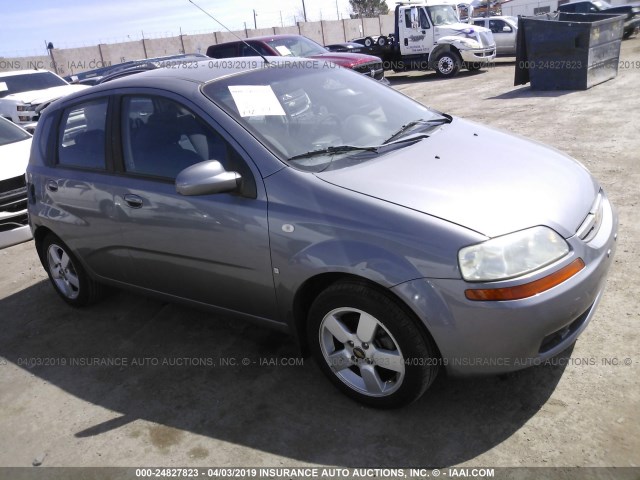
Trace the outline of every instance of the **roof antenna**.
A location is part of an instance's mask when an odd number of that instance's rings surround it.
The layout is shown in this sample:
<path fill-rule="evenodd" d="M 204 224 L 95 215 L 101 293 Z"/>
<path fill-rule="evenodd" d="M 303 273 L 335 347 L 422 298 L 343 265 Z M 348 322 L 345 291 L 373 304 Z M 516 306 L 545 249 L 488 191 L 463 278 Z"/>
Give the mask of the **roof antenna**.
<path fill-rule="evenodd" d="M 243 43 L 254 51 L 264 60 L 265 64 L 269 65 L 270 63 L 265 56 L 261 53 L 253 46 L 248 43 L 233 32 L 209 13 L 198 5 L 192 0 L 187 0 L 192 4 L 201 11 L 212 19 L 230 33 Z"/>

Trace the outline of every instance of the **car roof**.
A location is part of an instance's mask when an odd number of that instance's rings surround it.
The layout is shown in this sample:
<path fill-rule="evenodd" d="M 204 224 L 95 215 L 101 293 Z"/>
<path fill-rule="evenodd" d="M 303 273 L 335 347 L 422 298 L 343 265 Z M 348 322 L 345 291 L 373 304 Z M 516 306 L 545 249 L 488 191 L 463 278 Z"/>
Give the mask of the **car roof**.
<path fill-rule="evenodd" d="M 193 85 L 200 85 L 230 76 L 258 70 L 265 67 L 265 60 L 260 57 L 249 57 L 218 59 L 211 58 L 197 63 L 197 68 L 182 69 L 178 68 L 159 68 L 138 73 L 120 78 L 71 94 L 56 102 L 62 101 L 66 103 L 87 95 L 120 88 L 135 87 L 142 88 L 146 87 L 153 88 L 159 88 L 178 92 L 193 89 Z M 300 62 L 309 62 L 309 59 L 294 57 L 266 57 L 269 63 L 273 65 L 285 65 Z"/>

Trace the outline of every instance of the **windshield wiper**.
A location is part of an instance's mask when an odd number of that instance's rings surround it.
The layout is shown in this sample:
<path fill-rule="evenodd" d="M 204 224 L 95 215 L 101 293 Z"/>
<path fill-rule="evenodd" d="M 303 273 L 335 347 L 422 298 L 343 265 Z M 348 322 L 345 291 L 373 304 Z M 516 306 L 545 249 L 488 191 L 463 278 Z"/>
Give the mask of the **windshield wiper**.
<path fill-rule="evenodd" d="M 336 154 L 353 151 L 369 151 L 377 153 L 379 147 L 375 146 L 356 146 L 345 145 L 341 146 L 330 146 L 326 148 L 307 152 L 293 156 L 288 159 L 289 161 L 316 156 L 327 154 Z"/>
<path fill-rule="evenodd" d="M 383 142 L 383 145 L 388 143 L 415 127 L 419 125 L 426 125 L 435 126 L 451 122 L 452 118 L 445 114 L 442 118 L 426 120 L 424 119 L 418 119 L 410 122 L 404 125 Z"/>

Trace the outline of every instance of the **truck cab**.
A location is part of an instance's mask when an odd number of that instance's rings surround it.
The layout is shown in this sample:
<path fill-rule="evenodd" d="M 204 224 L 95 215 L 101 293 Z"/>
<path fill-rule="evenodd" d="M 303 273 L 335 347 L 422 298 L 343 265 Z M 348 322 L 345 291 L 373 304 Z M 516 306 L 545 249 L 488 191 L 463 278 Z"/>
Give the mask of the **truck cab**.
<path fill-rule="evenodd" d="M 496 53 L 495 41 L 490 29 L 461 23 L 456 12 L 456 3 L 451 0 L 429 0 L 419 3 L 399 3 L 395 9 L 395 31 L 391 54 L 392 68 L 397 71 L 434 69 L 440 77 L 454 77 L 462 67 L 471 70 L 480 69 L 495 59 Z"/>

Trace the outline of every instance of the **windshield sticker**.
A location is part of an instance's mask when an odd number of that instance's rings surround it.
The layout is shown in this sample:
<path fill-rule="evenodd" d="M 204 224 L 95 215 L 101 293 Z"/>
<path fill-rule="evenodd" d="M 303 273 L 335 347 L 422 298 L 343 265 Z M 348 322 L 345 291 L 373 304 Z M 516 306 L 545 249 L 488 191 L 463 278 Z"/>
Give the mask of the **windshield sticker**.
<path fill-rule="evenodd" d="M 272 89 L 269 85 L 262 86 L 258 85 L 241 85 L 239 86 L 228 86 L 229 90 L 233 98 L 241 117 L 264 116 L 284 116 L 286 115 L 281 105 Z"/>
<path fill-rule="evenodd" d="M 283 56 L 291 56 L 293 55 L 291 51 L 286 46 L 282 45 L 280 46 L 275 46 L 275 49 Z"/>
<path fill-rule="evenodd" d="M 0 82 L 0 92 L 8 91 L 8 88 L 5 82 Z"/>

